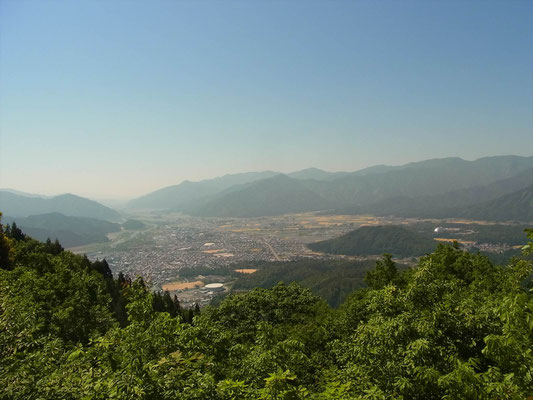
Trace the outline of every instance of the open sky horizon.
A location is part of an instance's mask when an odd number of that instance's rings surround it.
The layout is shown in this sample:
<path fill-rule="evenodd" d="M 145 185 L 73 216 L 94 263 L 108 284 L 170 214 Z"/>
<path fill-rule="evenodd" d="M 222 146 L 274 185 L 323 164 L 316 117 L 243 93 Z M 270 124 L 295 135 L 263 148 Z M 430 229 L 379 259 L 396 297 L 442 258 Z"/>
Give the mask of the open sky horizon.
<path fill-rule="evenodd" d="M 496 155 L 533 156 L 533 1 L 381 1 L 334 2 L 318 1 L 221 2 L 137 1 L 7 1 L 0 1 L 0 187 L 48 195 L 68 192 L 94 198 L 131 198 L 186 180 L 196 181 L 232 173 L 268 170 L 288 172 L 314 167 L 330 171 L 352 171 L 378 164 L 398 165 L 427 159 L 454 156 L 469 160 Z"/>

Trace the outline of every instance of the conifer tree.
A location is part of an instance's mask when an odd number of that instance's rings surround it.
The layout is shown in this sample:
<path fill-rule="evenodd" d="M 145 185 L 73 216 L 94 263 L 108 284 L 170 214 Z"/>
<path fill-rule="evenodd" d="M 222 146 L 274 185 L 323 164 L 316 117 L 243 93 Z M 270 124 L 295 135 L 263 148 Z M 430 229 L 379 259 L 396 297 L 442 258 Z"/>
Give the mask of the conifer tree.
<path fill-rule="evenodd" d="M 10 255 L 9 257 L 10 249 L 9 240 L 6 234 L 4 234 L 4 230 L 1 223 L 2 214 L 0 211 L 0 269 L 10 269 Z"/>

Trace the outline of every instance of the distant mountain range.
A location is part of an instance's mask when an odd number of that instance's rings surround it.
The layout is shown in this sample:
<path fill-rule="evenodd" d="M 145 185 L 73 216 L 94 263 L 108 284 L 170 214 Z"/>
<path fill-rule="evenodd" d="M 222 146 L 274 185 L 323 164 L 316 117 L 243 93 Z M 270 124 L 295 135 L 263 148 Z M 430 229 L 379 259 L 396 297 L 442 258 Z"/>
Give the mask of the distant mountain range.
<path fill-rule="evenodd" d="M 533 157 L 497 156 L 468 161 L 458 158 L 433 159 L 399 166 L 378 165 L 353 172 L 329 172 L 314 168 L 283 174 L 272 171 L 241 173 L 195 182 L 187 181 L 161 189 L 130 201 L 127 208 L 133 211 L 142 209 L 149 210 L 176 211 L 197 216 L 228 217 L 255 217 L 314 211 L 321 211 L 325 213 L 391 215 L 407 217 L 440 218 L 456 217 L 472 219 L 503 221 L 513 220 L 524 222 L 533 222 L 531 196 L 531 187 L 533 183 Z M 58 213 L 73 217 L 84 217 L 115 222 L 122 220 L 118 212 L 95 201 L 69 194 L 52 197 L 47 197 L 8 190 L 0 190 L 0 210 L 4 215 L 18 218 L 41 214 Z"/>
<path fill-rule="evenodd" d="M 53 197 L 39 197 L 36 195 L 15 193 L 7 190 L 0 190 L 0 210 L 5 216 L 16 217 L 27 217 L 33 215 L 52 213 L 60 213 L 67 216 L 92 218 L 109 221 L 118 221 L 122 218 L 118 212 L 95 201 L 71 194 L 65 194 Z"/>
<path fill-rule="evenodd" d="M 131 209 L 153 209 L 179 211 L 198 216 L 239 217 L 252 217 L 311 211 L 327 211 L 335 213 L 364 213 L 420 217 L 452 217 L 474 215 L 482 219 L 531 221 L 531 204 L 527 204 L 527 196 L 519 192 L 533 184 L 533 157 L 497 156 L 468 161 L 458 158 L 435 159 L 398 166 L 376 166 L 353 172 L 329 172 L 312 168 L 285 175 L 270 171 L 231 175 L 198 182 L 186 182 L 165 188 L 133 200 L 128 204 Z M 505 197 L 515 198 L 514 192 L 521 202 L 515 203 Z M 504 213 L 495 211 L 506 207 L 513 209 Z M 487 212 L 478 211 L 477 203 Z M 506 205 L 498 208 L 498 202 Z M 489 206 L 486 201 L 494 201 Z"/>
<path fill-rule="evenodd" d="M 533 185 L 533 169 L 529 169 L 514 176 L 485 185 L 449 191 L 443 194 L 414 197 L 400 196 L 390 198 L 361 206 L 354 206 L 334 211 L 339 214 L 372 214 L 380 216 L 391 215 L 406 217 L 440 218 L 457 217 L 474 218 L 474 214 L 480 219 L 500 221 L 508 220 L 529 221 L 533 220 L 531 216 L 533 209 L 531 205 L 515 203 L 505 202 L 506 211 L 502 209 L 498 216 L 494 212 L 488 213 L 483 211 L 483 203 L 490 201 L 498 204 L 499 198 L 511 195 Z"/>

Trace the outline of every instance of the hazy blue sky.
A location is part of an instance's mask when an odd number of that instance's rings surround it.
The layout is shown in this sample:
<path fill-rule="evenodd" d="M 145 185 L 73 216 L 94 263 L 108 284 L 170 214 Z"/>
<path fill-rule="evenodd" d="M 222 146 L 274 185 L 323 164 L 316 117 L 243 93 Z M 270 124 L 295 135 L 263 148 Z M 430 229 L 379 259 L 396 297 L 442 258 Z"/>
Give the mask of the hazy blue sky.
<path fill-rule="evenodd" d="M 313 166 L 329 170 L 353 170 L 380 163 L 395 164 L 436 157 L 459 156 L 468 159 L 501 154 L 533 155 L 533 1 L 216 1 L 0 1 L 0 186 L 47 194 L 67 192 L 93 196 L 134 196 L 187 179 L 194 180 L 235 172 L 270 169 L 286 172 Z"/>

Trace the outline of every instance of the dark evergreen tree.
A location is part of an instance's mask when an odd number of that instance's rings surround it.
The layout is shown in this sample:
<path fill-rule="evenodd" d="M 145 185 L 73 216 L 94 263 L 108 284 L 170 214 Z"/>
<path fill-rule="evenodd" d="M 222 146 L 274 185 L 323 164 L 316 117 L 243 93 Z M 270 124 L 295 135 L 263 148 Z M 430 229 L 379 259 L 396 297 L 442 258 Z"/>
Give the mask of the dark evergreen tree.
<path fill-rule="evenodd" d="M 56 238 L 53 245 L 54 249 L 54 254 L 58 255 L 59 254 L 64 251 L 64 249 L 57 238 Z"/>
<path fill-rule="evenodd" d="M 176 317 L 177 313 L 177 308 L 176 310 L 175 305 L 168 291 L 164 291 L 163 293 L 162 300 L 166 309 L 164 310 L 170 313 L 171 317 Z"/>
<path fill-rule="evenodd" d="M 159 292 L 154 292 L 152 298 L 152 307 L 155 312 L 161 312 L 166 311 L 165 303 L 161 294 L 161 292 L 157 291 Z"/>
<path fill-rule="evenodd" d="M 22 231 L 19 227 L 18 229 L 16 222 L 13 222 L 10 228 L 6 229 L 6 235 L 12 239 L 17 240 L 15 241 L 20 241 L 25 240 L 26 236 Z"/>
<path fill-rule="evenodd" d="M 130 277 L 126 275 L 124 275 L 122 271 L 120 272 L 119 273 L 117 279 L 117 285 L 119 289 L 120 290 L 121 290 L 127 287 L 130 287 L 132 283 L 132 281 Z"/>
<path fill-rule="evenodd" d="M 0 211 L 0 269 L 10 269 L 10 265 L 11 265 L 9 253 L 10 251 L 9 241 L 6 234 L 5 235 L 3 227 L 1 221 L 2 214 Z"/>
<path fill-rule="evenodd" d="M 45 241 L 46 250 L 49 254 L 54 255 L 59 255 L 64 249 L 59 242 L 57 238 L 56 237 L 55 242 L 52 243 L 51 239 L 47 237 L 46 243 Z"/>
<path fill-rule="evenodd" d="M 179 301 L 177 295 L 174 295 L 173 300 L 174 308 L 176 315 L 180 315 L 181 317 L 182 309 L 181 311 L 181 306 Z"/>
<path fill-rule="evenodd" d="M 113 278 L 112 272 L 109 266 L 109 265 L 105 259 L 101 260 L 97 260 L 93 262 L 92 262 L 91 266 L 93 270 L 95 270 L 101 274 L 107 280 L 112 280 Z"/>

